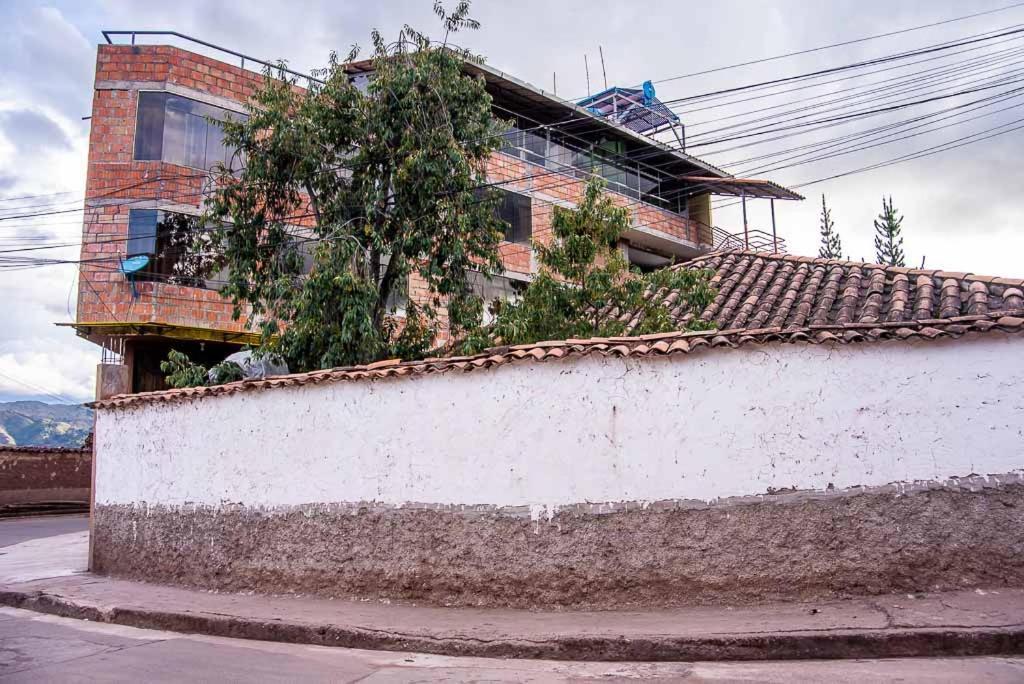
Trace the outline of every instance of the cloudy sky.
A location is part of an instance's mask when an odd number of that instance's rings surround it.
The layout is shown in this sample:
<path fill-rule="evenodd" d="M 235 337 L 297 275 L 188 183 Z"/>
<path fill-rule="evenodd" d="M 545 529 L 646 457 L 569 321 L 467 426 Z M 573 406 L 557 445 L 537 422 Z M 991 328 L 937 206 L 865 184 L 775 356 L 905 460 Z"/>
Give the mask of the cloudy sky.
<path fill-rule="evenodd" d="M 50 401 L 91 399 L 98 349 L 53 323 L 74 320 L 76 273 L 74 264 L 25 264 L 24 256 L 77 259 L 88 128 L 96 47 L 102 29 L 174 30 L 266 59 L 284 58 L 300 71 L 323 65 L 330 49 L 344 53 L 354 43 L 367 44 L 371 26 L 393 35 L 404 22 L 430 30 L 436 27 L 429 0 L 361 2 L 347 0 L 126 2 L 97 0 L 49 3 L 9 0 L 0 5 L 4 39 L 0 45 L 0 241 L 0 291 L 5 301 L 4 325 L 0 329 L 0 400 L 31 397 Z M 1013 4 L 1003 1 L 831 0 L 827 2 L 720 0 L 712 3 L 585 1 L 560 2 L 476 0 L 473 12 L 484 27 L 459 39 L 498 68 L 548 90 L 557 74 L 558 95 L 572 99 L 588 92 L 583 55 L 589 58 L 592 91 L 600 84 L 598 48 L 603 47 L 609 84 L 634 85 L 651 78 L 661 98 L 671 100 L 857 62 L 1024 25 L 1024 6 L 925 29 L 699 76 L 679 78 L 693 73 L 947 20 Z M 907 264 L 999 275 L 1024 275 L 1024 180 L 1019 170 L 1024 130 L 1010 130 L 1022 116 L 1020 102 L 1010 94 L 1001 104 L 922 122 L 913 137 L 867 138 L 888 144 L 756 175 L 801 188 L 808 201 L 776 204 L 778 225 L 792 253 L 816 254 L 821 193 L 827 196 L 845 251 L 851 258 L 873 260 L 873 219 L 881 208 L 881 196 L 891 194 L 903 216 Z M 728 105 L 730 98 L 675 103 L 689 129 L 690 152 L 736 172 L 782 164 L 778 159 L 741 163 L 751 157 L 817 143 L 930 113 L 1013 89 L 1023 70 L 1015 48 L 1024 47 L 1024 34 L 1015 34 L 914 66 L 882 65 L 873 74 L 840 71 L 828 84 L 757 99 Z M 801 106 L 818 105 L 821 118 L 830 116 L 825 100 L 854 95 L 901 78 L 905 85 L 857 100 L 865 108 L 941 95 L 935 102 L 769 142 L 760 137 L 733 142 L 695 147 L 700 142 L 734 135 L 743 129 L 712 130 Z M 943 153 L 811 185 L 803 184 L 960 140 L 970 143 Z M 731 231 L 743 229 L 738 206 L 717 209 L 714 223 Z M 751 226 L 770 228 L 767 202 L 750 204 Z M 963 65 L 937 81 L 921 75 L 915 92 L 915 72 Z M 952 98 L 944 96 L 957 90 L 989 86 L 1002 79 L 1006 85 Z M 57 243 L 68 247 L 24 252 L 9 251 Z M 986 141 L 965 136 L 1004 132 Z M 40 218 L 18 218 L 29 213 L 48 213 Z"/>

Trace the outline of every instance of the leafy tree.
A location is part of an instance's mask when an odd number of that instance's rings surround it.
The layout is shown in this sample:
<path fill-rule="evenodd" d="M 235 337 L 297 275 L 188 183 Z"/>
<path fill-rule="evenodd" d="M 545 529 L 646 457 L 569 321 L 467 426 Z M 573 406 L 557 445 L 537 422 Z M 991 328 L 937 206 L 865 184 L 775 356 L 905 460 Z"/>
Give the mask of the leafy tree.
<path fill-rule="evenodd" d="M 166 383 L 173 388 L 181 388 L 205 385 L 207 378 L 207 369 L 201 365 L 192 362 L 186 354 L 173 349 L 169 352 L 167 360 L 160 362 L 161 371 L 166 374 Z"/>
<path fill-rule="evenodd" d="M 835 229 L 834 223 L 831 217 L 831 211 L 826 204 L 825 196 L 823 193 L 822 198 L 822 211 L 820 221 L 820 225 L 821 245 L 819 249 L 819 256 L 823 258 L 838 259 L 842 258 L 842 247 L 839 233 Z"/>
<path fill-rule="evenodd" d="M 203 365 L 195 363 L 185 354 L 176 350 L 170 350 L 167 360 L 160 362 L 161 371 L 166 374 L 166 383 L 173 388 L 180 388 L 222 384 L 243 379 L 244 373 L 240 365 L 232 361 L 223 361 L 208 369 Z"/>
<path fill-rule="evenodd" d="M 692 318 L 684 327 L 674 321 L 662 298 L 645 296 L 669 289 L 676 291 L 688 311 L 699 312 L 712 300 L 714 292 L 708 283 L 710 272 L 685 269 L 661 269 L 648 273 L 632 270 L 618 245 L 621 235 L 629 226 L 628 209 L 616 205 L 604 191 L 604 181 L 595 177 L 588 183 L 583 200 L 574 210 L 555 206 L 552 221 L 553 240 L 550 245 L 534 244 L 540 266 L 537 276 L 529 284 L 518 301 L 491 303 L 496 318 L 491 326 L 466 340 L 465 351 L 474 352 L 496 343 L 519 344 L 548 340 L 661 332 L 685 329 L 706 329 L 710 324 Z"/>
<path fill-rule="evenodd" d="M 281 69 L 268 71 L 248 110 L 248 120 L 225 122 L 225 145 L 238 151 L 234 169 L 218 168 L 206 214 L 211 249 L 221 253 L 230 276 L 222 292 L 233 300 L 236 320 L 249 307 L 251 323 L 263 332 L 259 353 L 280 353 L 295 371 L 425 354 L 445 323 L 456 336 L 478 327 L 483 304 L 471 289 L 467 273 L 471 269 L 488 276 L 500 267 L 497 249 L 504 226 L 495 214 L 493 192 L 480 197 L 478 189 L 486 183 L 485 161 L 498 147 L 509 125 L 494 118 L 483 80 L 464 73 L 463 61 L 478 58 L 447 45 L 450 33 L 479 27 L 468 15 L 469 2 L 462 2 L 449 14 L 439 2 L 434 6 L 446 32 L 440 45 L 407 25 L 389 45 L 377 31 L 372 32 L 371 78 L 366 84 L 354 83 L 335 53 L 317 76 L 323 81 L 303 90 Z M 429 296 L 404 303 L 404 321 L 393 316 L 406 295 L 410 274 L 421 279 Z M 360 51 L 355 47 L 345 61 L 353 61 Z"/>
<path fill-rule="evenodd" d="M 905 265 L 905 256 L 902 246 L 901 227 L 903 216 L 898 216 L 890 196 L 887 201 L 883 196 L 883 211 L 874 222 L 876 233 L 875 239 L 876 259 L 879 264 L 901 267 Z"/>

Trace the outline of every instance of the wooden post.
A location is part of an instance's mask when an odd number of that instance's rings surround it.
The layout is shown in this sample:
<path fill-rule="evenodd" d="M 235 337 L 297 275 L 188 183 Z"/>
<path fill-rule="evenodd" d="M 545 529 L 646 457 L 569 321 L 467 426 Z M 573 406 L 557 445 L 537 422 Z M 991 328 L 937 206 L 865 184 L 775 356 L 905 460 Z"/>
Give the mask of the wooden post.
<path fill-rule="evenodd" d="M 747 213 L 745 191 L 743 191 L 741 195 L 742 208 L 744 233 L 744 245 L 745 249 L 749 249 L 749 237 Z"/>
<path fill-rule="evenodd" d="M 770 199 L 771 216 L 772 226 L 773 248 L 773 253 L 778 253 L 778 247 L 776 227 L 776 223 L 774 205 L 774 198 Z"/>

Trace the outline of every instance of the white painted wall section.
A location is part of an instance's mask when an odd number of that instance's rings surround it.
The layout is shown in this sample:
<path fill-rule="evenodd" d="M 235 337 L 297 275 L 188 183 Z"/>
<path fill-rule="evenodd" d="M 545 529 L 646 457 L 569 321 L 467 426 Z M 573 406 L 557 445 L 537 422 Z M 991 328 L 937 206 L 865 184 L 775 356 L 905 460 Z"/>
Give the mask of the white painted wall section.
<path fill-rule="evenodd" d="M 849 346 L 771 345 L 664 358 L 620 359 L 583 358 L 544 363 L 518 363 L 490 370 L 381 381 L 345 382 L 249 392 L 166 404 L 152 403 L 98 411 L 96 442 L 96 501 L 100 504 L 238 504 L 267 507 L 313 503 L 377 502 L 550 507 L 578 503 L 679 499 L 704 500 L 765 493 L 769 488 L 819 489 L 945 479 L 956 475 L 1009 473 L 1024 468 L 1024 338 L 992 333 L 953 341 L 869 343 Z"/>

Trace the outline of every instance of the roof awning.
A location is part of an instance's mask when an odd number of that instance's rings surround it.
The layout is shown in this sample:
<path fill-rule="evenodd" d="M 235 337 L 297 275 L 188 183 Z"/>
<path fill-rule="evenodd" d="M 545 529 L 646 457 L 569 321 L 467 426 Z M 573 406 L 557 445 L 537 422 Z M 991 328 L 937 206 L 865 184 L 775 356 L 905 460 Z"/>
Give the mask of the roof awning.
<path fill-rule="evenodd" d="M 235 331 L 215 329 L 158 322 L 123 322 L 112 321 L 102 322 L 57 323 L 58 326 L 74 328 L 78 334 L 86 337 L 95 336 L 156 336 L 168 338 L 187 340 L 222 342 L 240 344 L 258 345 L 260 341 L 260 334 L 252 331 Z"/>
<path fill-rule="evenodd" d="M 757 179 L 723 178 L 696 176 L 680 176 L 679 180 L 696 185 L 703 186 L 701 190 L 717 195 L 768 199 L 791 200 L 804 200 L 803 196 L 771 181 Z"/>

